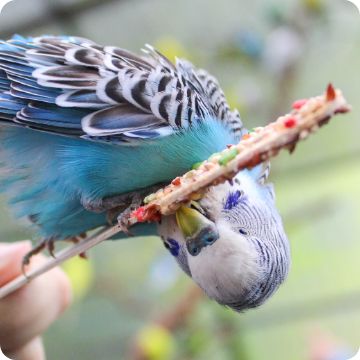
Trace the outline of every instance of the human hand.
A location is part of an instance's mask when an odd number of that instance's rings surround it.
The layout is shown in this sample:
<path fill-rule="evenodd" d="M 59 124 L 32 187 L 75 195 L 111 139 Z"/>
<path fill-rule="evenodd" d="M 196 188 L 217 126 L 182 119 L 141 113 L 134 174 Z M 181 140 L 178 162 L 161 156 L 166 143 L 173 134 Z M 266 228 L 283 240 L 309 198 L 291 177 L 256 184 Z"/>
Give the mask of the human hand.
<path fill-rule="evenodd" d="M 68 279 L 61 269 L 56 268 L 41 276 L 22 288 L 0 300 L 0 347 L 6 356 L 14 360 L 45 360 L 44 350 L 40 336 L 47 328 L 68 306 L 71 300 L 71 287 Z M 0 287 L 10 281 L 21 273 L 21 262 L 23 257 L 31 248 L 31 243 L 27 241 L 15 243 L 0 243 Z M 32 257 L 30 267 L 37 267 L 45 261 L 45 257 L 41 255 Z"/>

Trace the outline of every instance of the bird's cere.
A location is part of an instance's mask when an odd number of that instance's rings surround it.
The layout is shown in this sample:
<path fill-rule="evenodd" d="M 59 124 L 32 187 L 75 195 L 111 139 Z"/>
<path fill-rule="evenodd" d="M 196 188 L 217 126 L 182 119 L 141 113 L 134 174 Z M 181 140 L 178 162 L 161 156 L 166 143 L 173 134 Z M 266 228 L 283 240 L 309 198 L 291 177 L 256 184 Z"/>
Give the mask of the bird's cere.
<path fill-rule="evenodd" d="M 281 149 L 286 149 L 292 152 L 299 141 L 303 140 L 316 131 L 323 125 L 327 123 L 334 114 L 350 112 L 350 107 L 340 91 L 335 89 L 330 83 L 323 95 L 307 99 L 298 100 L 293 103 L 292 110 L 289 114 L 280 117 L 275 121 L 264 127 L 258 127 L 242 137 L 241 141 L 236 145 L 231 145 L 220 153 L 213 154 L 207 161 L 195 164 L 190 171 L 172 181 L 172 183 L 147 197 L 144 202 L 144 206 L 132 213 L 131 223 L 153 221 L 159 218 L 159 214 L 164 215 L 174 214 L 183 205 L 205 193 L 208 187 L 222 183 L 233 178 L 240 170 L 253 167 L 277 155 Z"/>

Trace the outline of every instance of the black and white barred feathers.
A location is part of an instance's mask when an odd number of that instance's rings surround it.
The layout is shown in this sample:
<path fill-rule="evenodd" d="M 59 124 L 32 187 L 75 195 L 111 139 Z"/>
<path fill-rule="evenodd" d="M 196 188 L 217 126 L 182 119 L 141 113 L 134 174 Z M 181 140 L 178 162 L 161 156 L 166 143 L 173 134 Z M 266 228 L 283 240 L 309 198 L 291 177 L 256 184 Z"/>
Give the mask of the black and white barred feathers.
<path fill-rule="evenodd" d="M 65 134 L 99 138 L 103 137 L 150 138 L 166 135 L 212 117 L 226 123 L 230 130 L 240 137 L 243 127 L 238 111 L 231 111 L 223 93 L 216 79 L 204 70 L 196 69 L 190 62 L 177 59 L 175 65 L 151 46 L 147 45 L 142 57 L 123 49 L 111 46 L 100 46 L 86 39 L 73 37 L 50 37 L 24 38 L 17 36 L 8 41 L 0 43 L 0 114 L 2 120 L 10 120 L 29 127 Z"/>

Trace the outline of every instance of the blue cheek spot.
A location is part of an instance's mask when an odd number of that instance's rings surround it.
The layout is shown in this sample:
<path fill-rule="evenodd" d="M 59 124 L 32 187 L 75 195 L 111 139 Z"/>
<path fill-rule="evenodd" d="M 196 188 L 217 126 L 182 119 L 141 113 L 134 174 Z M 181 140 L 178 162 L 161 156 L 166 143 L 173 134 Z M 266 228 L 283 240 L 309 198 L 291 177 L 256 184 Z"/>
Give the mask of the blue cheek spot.
<path fill-rule="evenodd" d="M 175 240 L 171 238 L 168 238 L 167 241 L 169 248 L 168 248 L 171 254 L 176 257 L 179 255 L 180 247 L 179 243 Z"/>
<path fill-rule="evenodd" d="M 238 190 L 234 192 L 230 192 L 228 196 L 224 206 L 224 210 L 230 210 L 234 207 L 238 205 L 239 202 L 241 197 L 241 192 L 242 191 Z"/>

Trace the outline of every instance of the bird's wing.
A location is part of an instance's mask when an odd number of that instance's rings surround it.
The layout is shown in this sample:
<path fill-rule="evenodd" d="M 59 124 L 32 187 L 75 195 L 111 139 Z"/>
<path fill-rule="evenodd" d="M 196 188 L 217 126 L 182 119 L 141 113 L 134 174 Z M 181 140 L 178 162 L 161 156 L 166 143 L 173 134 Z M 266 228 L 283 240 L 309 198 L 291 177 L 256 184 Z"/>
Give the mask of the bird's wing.
<path fill-rule="evenodd" d="M 86 39 L 73 37 L 52 37 L 24 38 L 17 36 L 8 41 L 0 43 L 0 117 L 5 120 L 37 129 L 59 133 L 112 141 L 139 138 L 151 138 L 167 135 L 210 117 L 215 118 L 226 123 L 235 134 L 240 134 L 243 129 L 242 124 L 237 112 L 231 112 L 216 79 L 204 71 L 195 69 L 193 65 L 183 60 L 174 65 L 166 57 L 150 46 L 146 47 L 145 56 L 141 57 L 121 48 L 109 46 L 102 47 Z"/>
<path fill-rule="evenodd" d="M 196 69 L 189 61 L 182 59 L 176 59 L 176 67 L 180 73 L 181 73 L 196 87 L 198 92 L 205 98 L 207 99 L 207 103 L 215 114 L 216 118 L 227 124 L 227 125 L 237 136 L 241 136 L 246 130 L 243 125 L 240 115 L 237 109 L 231 111 L 229 104 L 228 104 L 224 93 L 217 79 L 212 75 L 203 69 Z"/>

